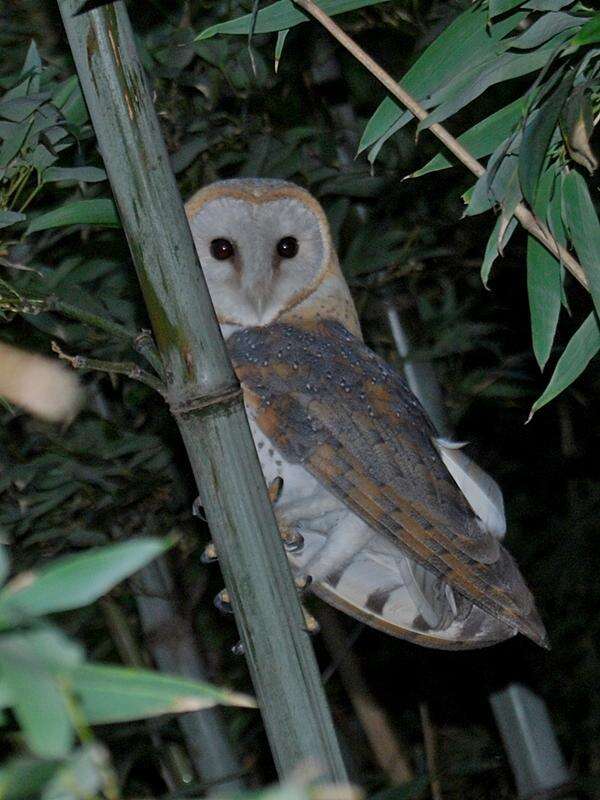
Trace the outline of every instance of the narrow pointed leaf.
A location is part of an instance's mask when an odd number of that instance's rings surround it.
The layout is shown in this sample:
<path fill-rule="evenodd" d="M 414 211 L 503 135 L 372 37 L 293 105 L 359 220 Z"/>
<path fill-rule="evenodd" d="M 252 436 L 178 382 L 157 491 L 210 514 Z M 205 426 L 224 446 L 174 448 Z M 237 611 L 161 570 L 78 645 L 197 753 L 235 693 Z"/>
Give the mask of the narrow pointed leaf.
<path fill-rule="evenodd" d="M 600 313 L 600 223 L 585 180 L 579 173 L 573 170 L 566 175 L 562 182 L 562 209 L 563 217 L 589 283 L 592 297 L 596 311 Z"/>
<path fill-rule="evenodd" d="M 115 204 L 111 199 L 103 198 L 102 199 L 84 200 L 69 203 L 35 218 L 30 224 L 26 232 L 28 234 L 52 228 L 81 224 L 92 224 L 110 227 L 121 227 Z"/>
<path fill-rule="evenodd" d="M 72 673 L 73 687 L 81 701 L 85 717 L 92 724 L 126 721 L 150 717 L 162 714 L 195 711 L 221 704 L 255 708 L 255 702 L 249 696 L 217 688 L 210 685 L 140 669 L 90 664 L 83 664 Z"/>
<path fill-rule="evenodd" d="M 533 405 L 529 417 L 528 422 L 534 413 L 557 396 L 575 381 L 583 372 L 592 358 L 600 351 L 600 328 L 596 314 L 592 312 L 572 337 L 559 360 L 548 385 L 543 393 Z"/>
<path fill-rule="evenodd" d="M 533 348 L 539 367 L 543 370 L 551 352 L 561 308 L 562 283 L 560 262 L 535 238 L 528 234 L 527 251 L 527 283 Z M 543 219 L 547 214 L 557 184 L 556 175 L 553 169 L 547 169 L 539 180 L 536 203 L 534 207 L 535 212 Z"/>
<path fill-rule="evenodd" d="M 170 544 L 169 540 L 150 538 L 141 538 L 67 557 L 40 571 L 21 574 L 5 587 L 0 594 L 0 619 L 17 615 L 32 616 L 70 610 L 92 603 L 120 582 L 163 552 Z"/>
<path fill-rule="evenodd" d="M 504 249 L 517 226 L 517 222 L 515 218 L 511 219 L 505 229 L 500 242 L 500 235 L 502 231 L 503 223 L 501 215 L 497 220 L 488 241 L 485 252 L 481 268 L 481 278 L 484 285 L 487 289 L 492 266 L 496 258 Z"/>
<path fill-rule="evenodd" d="M 476 158 L 482 158 L 493 152 L 513 131 L 525 107 L 525 101 L 523 97 L 518 99 L 483 120 L 458 137 L 458 141 Z M 419 177 L 430 172 L 441 170 L 453 166 L 452 162 L 440 152 L 422 168 L 413 173 L 411 177 Z"/>
<path fill-rule="evenodd" d="M 289 28 L 311 19 L 310 15 L 302 11 L 290 0 L 280 0 L 259 10 L 253 30 L 255 34 L 274 32 Z M 208 39 L 217 34 L 233 34 L 238 35 L 250 33 L 252 21 L 252 13 L 241 17 L 211 26 L 203 31 L 196 37 L 196 41 Z M 365 7 L 379 4 L 387 0 L 320 0 L 319 5 L 322 10 L 332 16 Z"/>
<path fill-rule="evenodd" d="M 446 85 L 465 69 L 465 65 L 476 66 L 495 56 L 497 48 L 509 46 L 500 44 L 503 38 L 515 28 L 527 16 L 522 13 L 516 13 L 492 26 L 489 31 L 487 9 L 481 5 L 472 6 L 456 18 L 425 50 L 401 80 L 402 86 L 427 106 L 425 99 Z M 359 144 L 358 153 L 371 146 L 402 118 L 405 125 L 414 117 L 391 98 L 386 97 L 366 125 Z"/>
<path fill-rule="evenodd" d="M 557 125 L 564 104 L 570 91 L 575 73 L 572 69 L 566 74 L 557 87 L 541 106 L 538 114 L 528 122 L 525 128 L 519 155 L 519 177 L 524 196 L 532 206 L 536 204 L 536 193 L 546 154 Z"/>
<path fill-rule="evenodd" d="M 600 41 L 600 13 L 598 13 L 590 19 L 573 38 L 570 43 L 571 45 L 576 46 L 586 45 L 595 42 Z"/>
<path fill-rule="evenodd" d="M 45 183 L 61 181 L 69 181 L 98 182 L 106 180 L 106 174 L 104 170 L 94 167 L 56 167 L 52 166 L 45 170 L 43 174 L 43 180 Z"/>

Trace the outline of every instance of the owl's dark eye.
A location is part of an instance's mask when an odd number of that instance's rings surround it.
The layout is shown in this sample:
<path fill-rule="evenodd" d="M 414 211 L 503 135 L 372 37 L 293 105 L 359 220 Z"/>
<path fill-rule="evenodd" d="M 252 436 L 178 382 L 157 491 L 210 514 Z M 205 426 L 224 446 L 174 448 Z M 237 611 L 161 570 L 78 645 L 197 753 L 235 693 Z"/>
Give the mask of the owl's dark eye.
<path fill-rule="evenodd" d="M 231 258 L 234 252 L 233 244 L 228 240 L 224 238 L 218 238 L 211 241 L 210 248 L 211 255 L 218 260 L 225 260 Z"/>
<path fill-rule="evenodd" d="M 291 236 L 287 236 L 280 240 L 277 245 L 277 253 L 283 258 L 294 258 L 298 252 L 299 247 L 297 239 Z"/>

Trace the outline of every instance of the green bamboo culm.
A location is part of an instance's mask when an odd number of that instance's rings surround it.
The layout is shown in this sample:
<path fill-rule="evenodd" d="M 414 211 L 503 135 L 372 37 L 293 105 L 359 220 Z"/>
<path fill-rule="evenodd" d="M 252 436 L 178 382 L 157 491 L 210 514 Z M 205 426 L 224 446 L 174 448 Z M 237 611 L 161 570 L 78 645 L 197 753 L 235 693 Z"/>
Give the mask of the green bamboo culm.
<path fill-rule="evenodd" d="M 318 762 L 327 780 L 346 781 L 346 775 L 311 643 L 303 627 L 303 618 L 250 433 L 239 390 L 214 313 L 133 38 L 124 2 L 109 3 L 78 14 L 83 0 L 57 0 L 88 108 L 123 224 L 163 363 L 168 389 L 168 400 L 186 447 L 218 553 L 277 769 L 282 778 L 303 762 Z"/>

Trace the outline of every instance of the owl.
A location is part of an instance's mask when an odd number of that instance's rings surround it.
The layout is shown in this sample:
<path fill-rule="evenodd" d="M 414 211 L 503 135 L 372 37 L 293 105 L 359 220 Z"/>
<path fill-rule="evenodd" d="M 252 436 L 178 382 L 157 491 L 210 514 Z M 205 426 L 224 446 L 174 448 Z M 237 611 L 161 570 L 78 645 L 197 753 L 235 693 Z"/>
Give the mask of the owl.
<path fill-rule="evenodd" d="M 217 182 L 194 194 L 185 207 L 216 314 L 241 386 L 252 435 L 294 576 L 324 601 L 375 628 L 422 645 L 445 649 L 478 648 L 496 643 L 520 632 L 546 647 L 547 637 L 532 597 L 512 557 L 501 543 L 505 528 L 501 494 L 492 480 L 472 463 L 457 444 L 438 438 L 427 416 L 401 376 L 364 344 L 355 307 L 339 266 L 325 213 L 315 198 L 296 185 L 279 180 L 236 179 Z"/>

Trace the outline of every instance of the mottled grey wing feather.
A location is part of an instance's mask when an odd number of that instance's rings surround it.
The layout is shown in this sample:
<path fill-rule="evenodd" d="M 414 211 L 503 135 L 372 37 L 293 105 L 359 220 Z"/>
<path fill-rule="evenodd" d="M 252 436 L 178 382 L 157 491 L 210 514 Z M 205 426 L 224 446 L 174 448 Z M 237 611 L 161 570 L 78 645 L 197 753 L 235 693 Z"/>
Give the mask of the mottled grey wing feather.
<path fill-rule="evenodd" d="M 531 596 L 512 558 L 495 537 L 484 529 L 447 471 L 432 441 L 435 435 L 429 420 L 401 377 L 339 323 L 323 320 L 301 326 L 280 324 L 242 330 L 231 337 L 228 344 L 237 374 L 247 394 L 253 397 L 257 424 L 289 461 L 301 464 L 375 530 L 394 540 L 407 555 L 440 577 L 483 610 L 543 644 L 546 637 Z M 417 585 L 425 576 L 416 574 Z"/>

